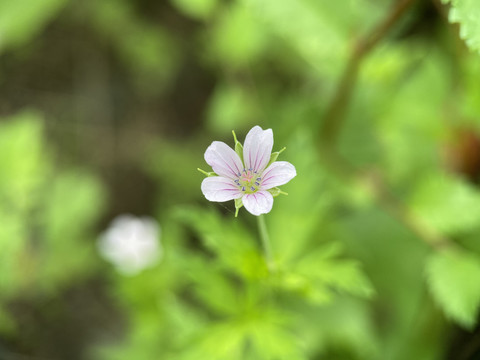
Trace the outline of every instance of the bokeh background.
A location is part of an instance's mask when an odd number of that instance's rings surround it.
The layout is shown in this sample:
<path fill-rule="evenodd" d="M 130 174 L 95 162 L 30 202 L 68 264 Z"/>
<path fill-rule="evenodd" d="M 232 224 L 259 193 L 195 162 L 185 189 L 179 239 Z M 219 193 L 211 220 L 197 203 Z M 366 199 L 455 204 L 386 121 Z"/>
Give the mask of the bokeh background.
<path fill-rule="evenodd" d="M 0 0 L 0 360 L 169 360 L 339 360 L 356 359 L 401 360 L 480 359 L 480 330 L 477 326 L 480 288 L 480 4 L 475 0 L 340 0 Z M 290 194 L 276 198 L 273 210 L 266 217 L 276 269 L 268 271 L 254 216 L 242 209 L 237 219 L 233 202 L 209 203 L 201 194 L 198 167 L 210 172 L 202 154 L 214 139 L 233 145 L 232 129 L 241 141 L 253 125 L 274 129 L 275 150 L 288 147 L 279 158 L 295 164 L 298 176 L 281 189 Z M 158 224 L 158 259 L 135 273 L 124 273 L 100 253 L 99 240 L 118 215 L 146 217 Z"/>

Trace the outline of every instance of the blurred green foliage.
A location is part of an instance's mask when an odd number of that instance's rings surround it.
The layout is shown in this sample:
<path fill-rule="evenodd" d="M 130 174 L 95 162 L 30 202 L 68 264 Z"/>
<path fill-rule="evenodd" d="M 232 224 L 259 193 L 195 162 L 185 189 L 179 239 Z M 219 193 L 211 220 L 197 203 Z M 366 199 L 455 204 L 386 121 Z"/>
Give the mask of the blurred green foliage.
<path fill-rule="evenodd" d="M 479 4 L 474 0 L 414 2 L 391 28 L 377 27 L 395 11 L 398 1 L 216 0 L 127 1 L 0 0 L 0 89 L 2 93 L 0 131 L 0 359 L 17 353 L 46 358 L 121 360 L 191 360 L 442 359 L 461 352 L 464 359 L 475 359 L 470 339 L 478 335 L 480 257 L 480 129 Z M 214 139 L 233 145 L 231 130 L 235 130 L 240 141 L 255 123 L 274 130 L 276 150 L 287 147 L 279 158 L 295 165 L 298 176 L 283 188 L 289 195 L 275 198 L 273 210 L 266 217 L 275 267 L 269 270 L 254 217 L 242 209 L 236 219 L 233 203 L 210 204 L 201 196 L 199 167 L 204 167 L 203 152 Z M 96 241 L 111 217 L 124 212 L 148 212 L 160 221 L 163 257 L 157 265 L 131 277 L 120 273 L 99 258 Z M 335 110 L 340 128 L 338 141 L 328 145 L 322 127 L 328 120 L 335 92 L 346 99 Z M 78 297 L 80 321 L 44 304 L 54 303 L 67 308 Z M 35 347 L 36 340 L 50 328 L 55 341 L 65 328 L 76 329 L 61 340 Z M 371 32 L 382 37 L 364 54 L 359 50 Z M 19 315 L 26 304 L 34 315 L 29 318 Z M 346 77 L 347 91 L 337 91 Z M 90 321 L 84 334 L 79 329 Z"/>
<path fill-rule="evenodd" d="M 46 144 L 43 134 L 42 118 L 37 112 L 25 111 L 10 117 L 0 124 L 0 171 L 2 175 L 0 185 L 0 211 L 2 222 L 0 233 L 0 313 L 12 301 L 21 296 L 46 298 L 54 296 L 73 279 L 80 280 L 92 271 L 97 261 L 92 244 L 86 240 L 93 238 L 92 225 L 98 218 L 104 205 L 104 189 L 96 177 L 83 171 L 64 170 L 54 171 L 55 165 L 52 158 L 51 150 Z M 6 318 L 1 325 L 7 324 L 10 331 L 15 330 L 15 320 Z M 2 312 L 2 317 L 8 316 Z"/>

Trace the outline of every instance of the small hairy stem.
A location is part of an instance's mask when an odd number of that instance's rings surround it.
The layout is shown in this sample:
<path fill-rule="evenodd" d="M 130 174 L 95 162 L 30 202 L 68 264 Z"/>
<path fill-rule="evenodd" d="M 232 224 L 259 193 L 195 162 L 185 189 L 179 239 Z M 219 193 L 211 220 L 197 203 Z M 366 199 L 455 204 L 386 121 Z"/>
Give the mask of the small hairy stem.
<path fill-rule="evenodd" d="M 257 222 L 261 241 L 263 249 L 265 256 L 265 258 L 269 272 L 273 272 L 274 270 L 274 266 L 271 248 L 270 241 L 265 221 L 265 216 L 261 215 L 257 217 Z"/>
<path fill-rule="evenodd" d="M 393 7 L 382 22 L 381 22 L 368 34 L 364 38 L 359 40 L 353 50 L 331 100 L 327 108 L 324 117 L 324 121 L 321 130 L 321 136 L 325 142 L 331 145 L 335 144 L 343 124 L 345 111 L 354 89 L 360 66 L 364 58 L 380 41 L 397 22 L 405 12 L 416 0 L 399 0 Z"/>

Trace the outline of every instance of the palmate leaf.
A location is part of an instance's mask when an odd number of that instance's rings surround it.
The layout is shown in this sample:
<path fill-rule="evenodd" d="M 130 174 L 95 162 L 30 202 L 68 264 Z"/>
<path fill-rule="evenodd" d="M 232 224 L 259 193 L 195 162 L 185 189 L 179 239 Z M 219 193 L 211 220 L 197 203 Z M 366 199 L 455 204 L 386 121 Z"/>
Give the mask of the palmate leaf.
<path fill-rule="evenodd" d="M 448 251 L 450 252 L 437 253 L 433 254 L 428 261 L 426 267 L 427 280 L 432 294 L 437 303 L 441 306 L 446 315 L 464 327 L 471 328 L 475 323 L 480 303 L 480 268 L 480 259 L 476 256 L 470 253 Z"/>
<path fill-rule="evenodd" d="M 480 52 L 480 2 L 477 0 L 441 0 L 445 3 L 451 2 L 451 7 L 449 15 L 449 21 L 461 24 L 460 25 L 460 36 L 467 44 L 471 49 Z"/>
<path fill-rule="evenodd" d="M 189 347 L 180 358 L 187 360 L 201 359 L 218 360 L 274 360 L 305 360 L 301 353 L 302 348 L 296 336 L 288 331 L 288 322 L 283 312 L 270 308 L 265 308 L 260 312 L 251 312 L 205 327 L 200 336 L 189 343 Z"/>
<path fill-rule="evenodd" d="M 267 273 L 267 269 L 265 261 L 258 248 L 255 237 L 252 232 L 247 230 L 239 221 L 232 216 L 228 218 L 222 218 L 217 212 L 193 207 L 184 207 L 176 211 L 177 218 L 192 228 L 202 241 L 205 247 L 216 254 L 218 260 L 221 264 L 235 273 L 249 279 L 256 278 L 263 278 Z"/>
<path fill-rule="evenodd" d="M 280 286 L 291 291 L 298 292 L 314 303 L 321 304 L 328 302 L 335 292 L 342 293 L 346 293 L 363 297 L 369 297 L 374 293 L 373 288 L 370 282 L 363 272 L 359 263 L 353 260 L 343 259 L 338 257 L 342 251 L 340 244 L 336 243 L 331 243 L 321 247 L 301 258 L 296 264 L 292 264 L 292 269 L 281 277 L 281 281 Z"/>

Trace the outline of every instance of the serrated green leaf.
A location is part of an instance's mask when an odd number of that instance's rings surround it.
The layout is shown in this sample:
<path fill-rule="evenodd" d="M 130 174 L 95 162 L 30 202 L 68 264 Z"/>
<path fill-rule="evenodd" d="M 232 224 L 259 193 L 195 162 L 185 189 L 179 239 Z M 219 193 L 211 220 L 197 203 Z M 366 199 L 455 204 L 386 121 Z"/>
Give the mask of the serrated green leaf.
<path fill-rule="evenodd" d="M 448 251 L 450 252 L 437 253 L 433 254 L 428 260 L 426 266 L 426 272 L 429 287 L 434 298 L 443 310 L 447 316 L 451 318 L 459 324 L 467 328 L 472 328 L 475 324 L 480 302 L 480 267 L 480 259 L 476 256 L 470 253 Z"/>
<path fill-rule="evenodd" d="M 188 275 L 194 285 L 193 291 L 200 300 L 212 310 L 222 315 L 231 315 L 236 313 L 241 310 L 238 293 L 235 287 L 227 277 L 217 269 L 201 260 L 197 259 L 189 264 L 189 270 Z"/>
<path fill-rule="evenodd" d="M 373 289 L 371 283 L 363 273 L 358 262 L 351 260 L 339 259 L 335 256 L 340 253 L 341 249 L 337 246 L 338 244 L 333 243 L 312 252 L 300 260 L 296 268 L 297 272 L 321 284 L 322 286 L 344 292 L 350 293 L 355 295 L 367 297 L 373 295 Z"/>
<path fill-rule="evenodd" d="M 217 255 L 217 259 L 225 266 L 234 272 L 242 276 L 249 278 L 255 278 L 264 277 L 267 273 L 267 269 L 264 257 L 260 254 L 256 239 L 250 230 L 246 229 L 238 219 L 233 217 L 229 218 L 223 218 L 216 212 L 198 208 L 190 207 L 177 209 L 176 214 L 178 218 L 194 230 L 198 235 L 206 247 Z"/>
<path fill-rule="evenodd" d="M 472 50 L 480 51 L 480 2 L 476 0 L 451 0 L 451 6 L 449 14 L 449 21 L 460 24 L 460 36 Z"/>

